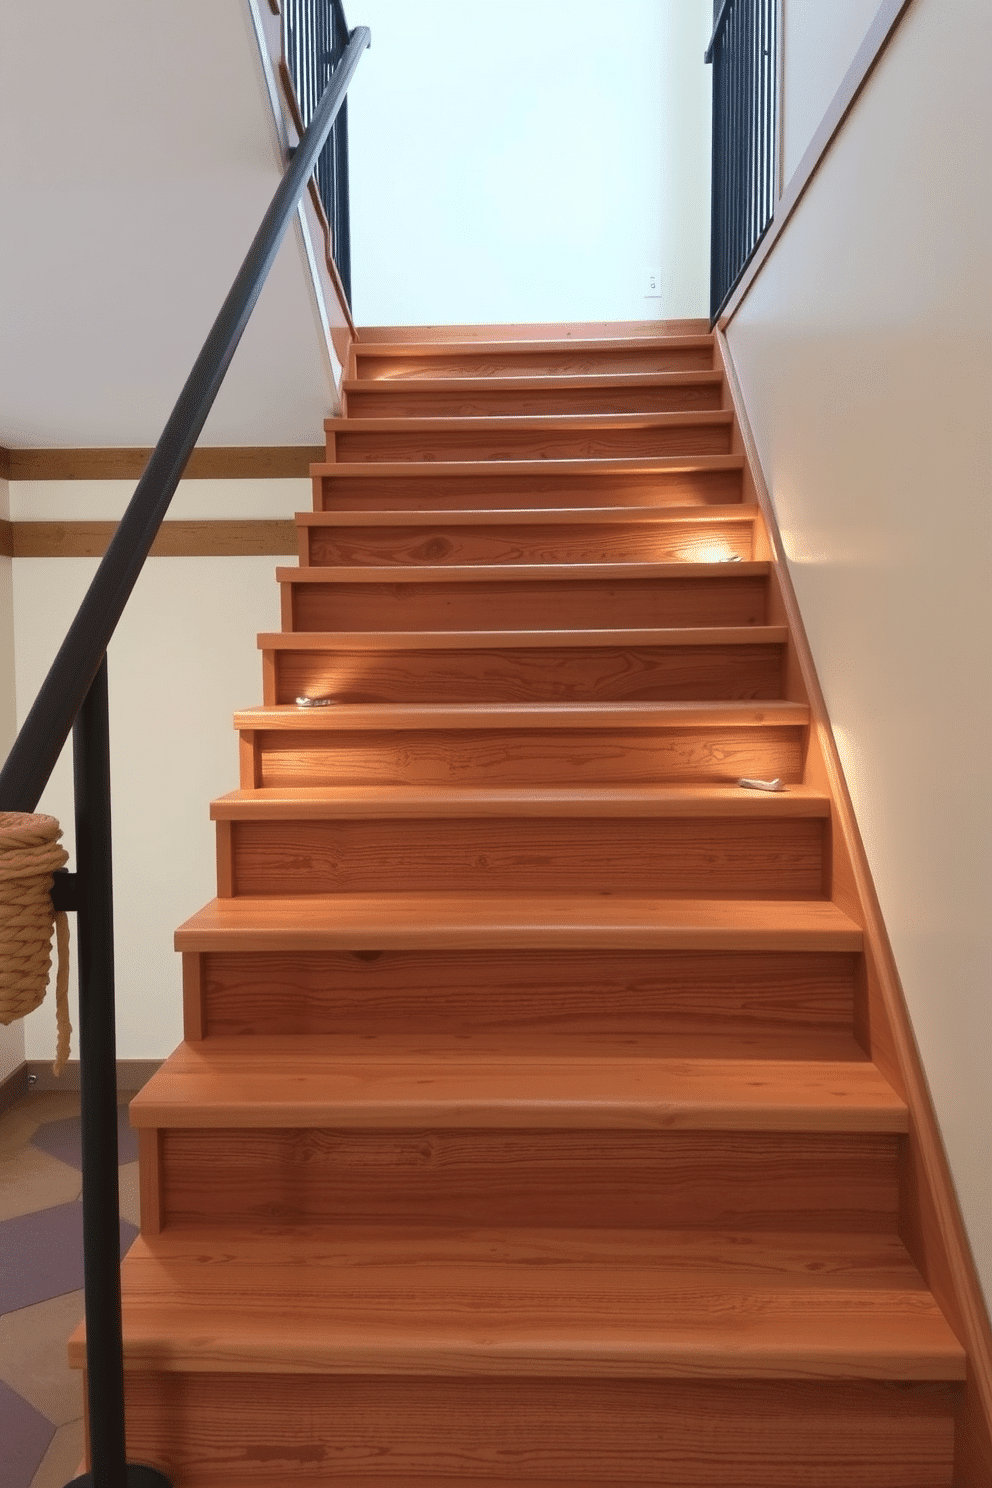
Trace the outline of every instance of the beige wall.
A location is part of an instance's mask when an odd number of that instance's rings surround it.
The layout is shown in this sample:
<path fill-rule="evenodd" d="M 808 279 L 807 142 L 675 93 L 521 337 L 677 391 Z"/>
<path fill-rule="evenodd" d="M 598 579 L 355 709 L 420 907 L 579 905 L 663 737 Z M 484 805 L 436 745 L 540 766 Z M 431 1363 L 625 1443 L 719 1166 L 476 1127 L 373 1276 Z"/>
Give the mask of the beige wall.
<path fill-rule="evenodd" d="M 278 591 L 273 569 L 290 558 L 161 558 L 148 561 L 109 652 L 118 1000 L 118 1056 L 123 1059 L 164 1057 L 182 1037 L 179 959 L 171 949 L 174 927 L 215 893 L 213 830 L 207 814 L 210 798 L 237 787 L 237 738 L 231 726 L 232 711 L 261 701 L 261 663 L 254 639 L 259 630 L 279 629 Z M 14 564 L 13 598 L 17 641 L 16 689 L 19 719 L 26 713 L 97 564 L 91 559 L 18 559 Z M 181 485 L 170 514 L 177 517 L 286 517 L 311 505 L 308 480 L 251 482 L 193 481 Z M 122 482 L 12 483 L 12 510 L 17 520 L 118 517 L 133 487 Z M 71 761 L 67 750 L 39 807 L 58 817 L 72 849 Z M 28 1059 L 49 1059 L 54 1048 L 54 1015 L 50 999 L 25 1021 Z"/>
<path fill-rule="evenodd" d="M 358 324 L 405 324 L 573 321 L 704 316 L 708 305 L 710 125 L 710 70 L 702 61 L 712 22 L 712 0 L 621 0 L 611 8 L 598 0 L 535 0 L 509 7 L 468 0 L 351 0 L 349 21 L 370 26 L 373 40 L 348 92 L 354 309 Z M 648 270 L 662 269 L 662 297 L 645 298 Z"/>
<path fill-rule="evenodd" d="M 992 19 L 988 0 L 917 0 L 728 331 L 782 533 L 986 1293 L 992 1297 L 992 1169 L 988 1154 L 992 1115 L 992 826 L 990 664 L 992 629 L 992 476 L 989 455 L 992 226 L 992 96 L 986 83 Z"/>
<path fill-rule="evenodd" d="M 782 135 L 782 187 L 786 187 L 879 9 L 879 0 L 782 0 L 782 99 L 780 124 Z"/>
<path fill-rule="evenodd" d="M 13 618 L 12 589 L 12 560 L 0 555 L 0 756 L 5 756 L 15 731 Z M 24 1058 L 24 1039 L 23 1024 L 19 1021 L 6 1027 L 0 1025 L 0 1081 L 21 1064 Z M 0 520 L 9 517 L 9 488 L 6 479 L 0 478 Z"/>

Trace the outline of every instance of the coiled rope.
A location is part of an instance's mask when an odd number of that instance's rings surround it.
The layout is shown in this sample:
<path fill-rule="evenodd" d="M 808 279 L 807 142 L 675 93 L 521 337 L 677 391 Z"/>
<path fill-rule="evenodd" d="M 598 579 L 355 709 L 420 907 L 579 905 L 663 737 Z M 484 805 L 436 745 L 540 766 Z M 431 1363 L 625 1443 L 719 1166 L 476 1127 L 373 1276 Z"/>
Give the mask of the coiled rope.
<path fill-rule="evenodd" d="M 57 1047 L 54 1072 L 59 1075 L 68 1059 L 71 1028 L 68 1009 L 68 921 L 65 912 L 54 912 L 50 895 L 55 871 L 65 865 L 69 854 L 58 844 L 62 834 L 56 818 L 41 814 L 0 812 L 0 1024 L 6 1025 L 36 1009 L 43 1000 L 49 983 L 53 919 L 56 935 L 57 957 L 56 995 Z"/>

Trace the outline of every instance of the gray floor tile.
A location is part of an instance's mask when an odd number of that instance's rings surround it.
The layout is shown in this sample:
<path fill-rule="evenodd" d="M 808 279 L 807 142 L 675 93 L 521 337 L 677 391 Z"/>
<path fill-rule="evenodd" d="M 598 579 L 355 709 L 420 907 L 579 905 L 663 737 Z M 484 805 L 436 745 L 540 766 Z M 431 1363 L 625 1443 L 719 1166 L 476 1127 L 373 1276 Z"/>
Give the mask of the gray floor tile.
<path fill-rule="evenodd" d="M 83 1407 L 80 1371 L 70 1369 L 67 1363 L 67 1339 L 84 1315 L 83 1291 L 76 1291 L 0 1316 L 0 1379 L 24 1398 L 57 1428 L 81 1416 Z"/>
<path fill-rule="evenodd" d="M 0 1382 L 0 1440 L 3 1444 L 0 1471 L 2 1488 L 29 1488 L 55 1433 L 55 1428 L 25 1400 L 4 1384 Z"/>
<path fill-rule="evenodd" d="M 12 1312 L 46 1299 L 80 1289 L 83 1284 L 82 1231 L 82 1204 L 72 1203 L 55 1206 L 40 1212 L 0 1221 L 0 1313 Z M 122 1255 L 138 1234 L 135 1226 L 122 1219 L 120 1226 Z"/>

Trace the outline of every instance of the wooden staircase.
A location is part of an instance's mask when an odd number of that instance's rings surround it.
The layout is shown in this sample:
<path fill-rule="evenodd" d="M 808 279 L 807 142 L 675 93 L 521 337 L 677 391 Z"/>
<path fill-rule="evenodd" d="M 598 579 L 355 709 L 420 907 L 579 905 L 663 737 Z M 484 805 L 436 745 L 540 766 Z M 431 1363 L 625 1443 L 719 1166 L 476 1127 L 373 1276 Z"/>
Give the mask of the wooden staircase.
<path fill-rule="evenodd" d="M 952 1488 L 966 1356 L 907 1247 L 907 1102 L 874 1062 L 862 923 L 838 894 L 835 803 L 811 766 L 810 716 L 768 536 L 709 334 L 561 342 L 358 343 L 341 418 L 327 423 L 327 463 L 314 469 L 315 511 L 299 517 L 300 567 L 281 569 L 283 631 L 261 636 L 265 703 L 240 714 L 242 788 L 216 802 L 219 896 L 177 932 L 184 960 L 186 1040 L 130 1107 L 141 1138 L 142 1232 L 123 1268 L 130 1456 L 165 1467 L 179 1488 L 336 1484 L 344 1488 Z M 779 794 L 739 788 L 740 777 L 781 778 Z"/>

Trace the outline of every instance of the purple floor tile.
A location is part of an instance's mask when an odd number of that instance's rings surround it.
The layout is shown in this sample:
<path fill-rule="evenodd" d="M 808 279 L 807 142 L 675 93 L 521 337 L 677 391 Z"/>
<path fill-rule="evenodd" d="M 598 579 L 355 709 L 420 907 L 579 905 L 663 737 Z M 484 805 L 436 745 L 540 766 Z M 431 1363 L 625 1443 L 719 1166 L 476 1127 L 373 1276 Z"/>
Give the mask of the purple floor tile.
<path fill-rule="evenodd" d="M 77 1169 L 81 1168 L 81 1145 L 80 1118 L 76 1116 L 45 1123 L 38 1128 L 31 1139 L 32 1145 Z M 123 1164 L 137 1160 L 138 1154 L 137 1132 L 131 1127 L 125 1107 L 118 1107 L 118 1163 Z"/>
<path fill-rule="evenodd" d="M 0 1313 L 12 1312 L 40 1301 L 83 1287 L 82 1204 L 77 1201 L 0 1222 Z M 130 1247 L 138 1232 L 137 1227 L 124 1220 L 120 1220 L 121 1254 Z"/>
<path fill-rule="evenodd" d="M 0 1475 L 1 1488 L 28 1488 L 55 1433 L 55 1427 L 30 1405 L 5 1384 L 0 1382 Z"/>

